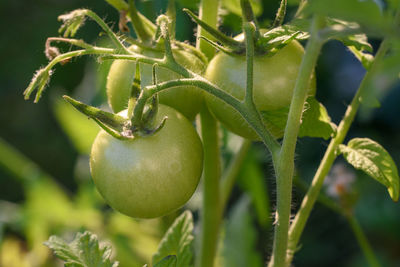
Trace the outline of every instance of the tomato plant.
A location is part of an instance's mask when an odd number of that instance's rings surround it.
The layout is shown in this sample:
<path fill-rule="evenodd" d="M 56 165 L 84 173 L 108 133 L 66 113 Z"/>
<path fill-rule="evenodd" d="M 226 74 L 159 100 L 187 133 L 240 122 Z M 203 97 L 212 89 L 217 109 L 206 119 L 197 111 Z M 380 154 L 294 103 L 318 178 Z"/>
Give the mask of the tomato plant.
<path fill-rule="evenodd" d="M 257 55 L 254 59 L 253 88 L 255 105 L 261 111 L 272 111 L 289 106 L 292 96 L 301 60 L 304 54 L 304 49 L 298 41 L 293 41 L 272 56 L 267 55 Z M 239 55 L 231 55 L 220 52 L 210 61 L 205 74 L 206 78 L 217 85 L 223 90 L 237 98 L 243 100 L 245 95 L 246 81 L 246 57 Z M 227 104 L 215 97 L 211 96 L 206 98 L 208 106 L 217 119 L 223 123 L 229 130 L 243 137 L 254 140 L 259 139 L 257 135 L 240 114 Z M 315 77 L 313 77 L 309 85 L 309 94 L 315 94 Z"/>
<path fill-rule="evenodd" d="M 155 121 L 159 122 L 164 116 L 168 117 L 163 128 L 153 135 L 145 137 L 141 137 L 128 141 L 117 140 L 104 131 L 100 132 L 94 141 L 91 152 L 90 163 L 92 176 L 98 190 L 110 206 L 124 214 L 138 218 L 153 218 L 165 215 L 177 209 L 187 202 L 194 192 L 200 179 L 202 168 L 202 144 L 194 128 L 186 118 L 173 109 L 167 106 L 160 105 Z M 121 114 L 127 113 L 125 109 Z"/>
<path fill-rule="evenodd" d="M 94 142 L 90 161 L 92 177 L 100 193 L 113 208 L 132 217 L 152 218 L 164 215 L 182 206 L 194 192 L 203 168 L 202 204 L 200 208 L 199 237 L 193 235 L 193 219 L 190 212 L 183 213 L 171 226 L 153 257 L 153 266 L 215 266 L 218 244 L 223 244 L 224 263 L 228 266 L 241 265 L 259 266 L 264 261 L 254 251 L 257 237 L 249 209 L 250 201 L 244 196 L 232 216 L 234 224 L 227 223 L 225 241 L 221 242 L 219 233 L 235 182 L 252 140 L 260 139 L 270 154 L 270 162 L 273 166 L 276 199 L 274 233 L 272 249 L 264 258 L 269 258 L 268 267 L 287 267 L 291 264 L 307 220 L 324 184 L 324 180 L 337 157 L 342 154 L 347 162 L 385 186 L 394 202 L 399 199 L 399 179 L 397 167 L 387 151 L 376 142 L 368 138 L 354 138 L 343 144 L 359 107 L 376 107 L 379 103 L 377 88 L 398 78 L 400 55 L 393 45 L 400 42 L 393 36 L 400 23 L 400 4 L 390 0 L 384 10 L 371 1 L 336 0 L 333 6 L 328 0 L 302 1 L 293 19 L 284 25 L 287 1 L 283 0 L 270 28 L 262 31 L 253 12 L 250 0 L 241 0 L 243 34 L 241 38 L 232 38 L 217 30 L 218 12 L 218 1 L 202 0 L 200 7 L 201 18 L 185 10 L 199 26 L 197 46 L 210 61 L 204 76 L 204 61 L 191 50 L 185 50 L 174 38 L 175 13 L 174 1 L 170 1 L 166 13 L 159 16 L 155 25 L 136 11 L 135 1 L 108 0 L 120 13 L 120 31 L 128 30 L 127 23 L 131 23 L 137 35 L 137 40 L 122 32 L 120 37 L 96 14 L 86 9 L 79 9 L 59 17 L 64 23 L 60 30 L 67 36 L 51 38 L 46 42 L 46 51 L 51 63 L 37 72 L 25 92 L 26 99 L 37 89 L 35 101 L 39 99 L 57 63 L 66 63 L 72 58 L 90 54 L 101 60 L 115 60 L 108 75 L 107 94 L 114 114 L 64 96 L 69 103 L 94 121 L 103 129 Z M 324 44 L 333 39 L 341 41 L 366 69 L 365 77 L 338 126 L 332 122 L 325 107 L 315 98 L 315 82 L 314 71 Z M 298 139 L 303 136 L 324 138 L 330 141 L 310 186 L 304 186 L 307 192 L 292 221 L 292 188 L 296 171 L 295 156 Z M 337 199 L 321 198 L 323 203 L 347 219 L 370 265 L 377 266 L 377 260 L 353 213 L 354 203 L 348 185 L 336 183 L 332 188 L 337 191 Z M 263 178 L 249 182 L 247 175 L 260 172 L 254 164 L 247 164 L 245 191 L 251 195 L 254 202 L 262 200 L 257 211 L 261 223 L 269 224 L 269 211 Z M 114 43 L 112 47 L 101 47 L 89 44 L 81 39 L 67 38 L 75 34 L 86 18 L 92 18 Z M 233 152 L 226 169 L 221 159 L 219 125 L 209 110 L 231 131 L 246 138 L 239 138 L 237 154 Z M 203 90 L 207 95 L 208 108 L 204 106 L 196 123 L 202 136 L 201 143 L 190 121 L 200 108 Z M 383 41 L 375 55 L 367 39 L 369 33 L 373 36 L 381 36 Z M 53 42 L 62 42 L 82 48 L 61 53 Z M 90 234 L 83 234 L 75 241 L 84 247 Z M 197 254 L 192 252 L 192 240 L 199 238 Z M 223 141 L 226 147 L 235 138 L 227 133 Z M 235 231 L 246 234 L 233 237 Z M 300 45 L 300 41 L 306 41 L 305 49 Z M 127 47 L 127 42 L 138 45 Z M 159 101 L 172 107 L 159 105 Z M 215 47 L 222 51 L 215 54 Z"/>
<path fill-rule="evenodd" d="M 111 67 L 107 79 L 107 95 L 109 104 L 115 112 L 119 112 L 127 107 L 134 75 L 135 71 L 135 62 L 124 60 L 116 60 Z M 197 88 L 189 86 L 170 89 L 159 94 L 160 103 L 170 106 L 174 108 L 186 116 L 189 120 L 193 120 L 195 116 L 199 111 L 203 103 L 203 93 Z M 173 49 L 173 54 L 178 63 L 197 73 L 201 73 L 205 70 L 205 66 L 204 62 L 191 52 L 181 49 Z M 141 80 L 141 86 L 144 87 L 152 84 L 152 67 L 148 64 L 140 64 Z M 157 68 L 156 73 L 158 83 L 179 78 L 179 75 L 170 70 L 163 68 Z M 162 58 L 164 52 L 140 48 L 136 46 L 131 46 L 129 49 L 139 54 L 142 54 L 151 57 Z"/>

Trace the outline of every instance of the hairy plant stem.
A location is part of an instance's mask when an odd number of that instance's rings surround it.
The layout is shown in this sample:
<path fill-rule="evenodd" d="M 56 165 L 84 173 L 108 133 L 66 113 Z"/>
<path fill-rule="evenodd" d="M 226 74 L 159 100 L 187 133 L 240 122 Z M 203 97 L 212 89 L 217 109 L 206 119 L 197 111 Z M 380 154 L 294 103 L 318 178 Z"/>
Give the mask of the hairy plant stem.
<path fill-rule="evenodd" d="M 343 118 L 338 127 L 336 135 L 331 141 L 328 147 L 316 173 L 314 177 L 311 185 L 307 193 L 303 199 L 301 206 L 295 217 L 290 229 L 289 236 L 289 242 L 287 262 L 288 264 L 292 261 L 293 255 L 308 218 L 322 188 L 324 180 L 328 173 L 336 157 L 336 152 L 338 145 L 342 143 L 354 119 L 361 102 L 361 97 L 364 91 L 377 68 L 378 62 L 382 60 L 389 48 L 389 43 L 385 39 L 382 43 L 370 68 L 360 85 L 358 90 L 351 103 L 348 107 Z"/>
<path fill-rule="evenodd" d="M 201 130 L 204 152 L 203 186 L 203 204 L 201 214 L 200 251 L 196 259 L 196 265 L 201 267 L 214 266 L 214 261 L 217 249 L 218 240 L 220 225 L 222 218 L 222 211 L 220 208 L 220 188 L 221 168 L 220 147 L 218 133 L 218 127 L 217 122 L 211 114 L 206 106 L 204 106 L 200 114 Z"/>
<path fill-rule="evenodd" d="M 323 17 L 315 16 L 313 20 L 311 31 L 311 35 L 306 47 L 304 56 L 300 66 L 299 74 L 297 78 L 291 103 L 281 149 L 278 159 L 274 164 L 276 174 L 277 192 L 277 200 L 273 252 L 269 266 L 276 266 L 274 267 L 286 266 L 286 255 L 288 240 L 288 234 L 290 221 L 292 189 L 292 179 L 294 171 L 294 154 L 302 115 L 309 85 L 310 79 L 323 43 L 318 35 L 318 31 L 322 28 L 324 21 Z"/>
<path fill-rule="evenodd" d="M 203 204 L 201 212 L 200 250 L 196 258 L 196 266 L 203 267 L 210 267 L 214 266 L 215 257 L 217 250 L 218 239 L 220 226 L 222 219 L 222 212 L 218 204 L 220 201 L 220 187 L 219 189 L 221 174 L 221 159 L 218 132 L 218 125 L 216 120 L 209 111 L 205 104 L 200 112 L 201 132 L 204 150 L 203 181 Z M 200 18 L 213 27 L 217 27 L 219 0 L 202 0 L 200 6 Z M 195 46 L 210 60 L 213 56 L 216 50 L 203 40 L 198 38 Z M 198 25 L 197 37 L 204 36 L 211 37 Z"/>
<path fill-rule="evenodd" d="M 218 18 L 218 13 L 220 2 L 219 0 L 202 0 L 200 5 L 199 14 L 199 18 L 206 23 L 212 27 L 217 28 Z M 213 47 L 203 39 L 199 39 L 200 36 L 204 37 L 213 41 L 213 37 L 198 24 L 197 31 L 197 38 L 196 47 L 205 54 L 208 59 L 212 58 L 215 52 L 215 48 Z"/>

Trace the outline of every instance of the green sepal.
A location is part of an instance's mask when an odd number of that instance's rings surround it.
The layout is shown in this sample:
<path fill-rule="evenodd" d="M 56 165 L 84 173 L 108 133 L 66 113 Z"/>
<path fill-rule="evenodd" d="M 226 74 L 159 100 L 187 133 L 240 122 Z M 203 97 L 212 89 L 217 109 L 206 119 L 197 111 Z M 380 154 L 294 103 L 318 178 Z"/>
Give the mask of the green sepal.
<path fill-rule="evenodd" d="M 281 26 L 274 28 L 263 34 L 261 36 L 256 43 L 255 48 L 257 52 L 271 56 L 275 54 L 279 50 L 281 49 L 293 40 L 304 40 L 309 37 L 309 33 L 296 25 L 286 24 Z"/>
<path fill-rule="evenodd" d="M 219 42 L 225 46 L 235 51 L 241 52 L 245 50 L 245 46 L 243 42 L 240 42 L 222 33 L 209 25 L 203 21 L 192 12 L 188 9 L 184 8 L 183 11 L 187 13 L 192 19 L 206 31 L 210 34 Z"/>
<path fill-rule="evenodd" d="M 115 114 L 87 105 L 68 96 L 64 94 L 63 98 L 72 105 L 78 110 L 87 116 L 92 119 L 104 129 L 104 126 L 116 132 L 121 133 L 126 130 L 130 123 L 129 120 L 119 115 Z"/>

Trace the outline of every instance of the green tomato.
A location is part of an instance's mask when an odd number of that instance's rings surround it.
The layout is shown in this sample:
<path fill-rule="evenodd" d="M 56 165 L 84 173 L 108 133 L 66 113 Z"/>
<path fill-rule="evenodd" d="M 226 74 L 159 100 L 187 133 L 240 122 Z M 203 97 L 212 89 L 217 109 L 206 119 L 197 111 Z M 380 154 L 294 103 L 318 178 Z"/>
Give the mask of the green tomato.
<path fill-rule="evenodd" d="M 135 62 L 126 60 L 115 60 L 112 65 L 109 72 L 106 85 L 108 102 L 115 113 L 127 108 L 132 84 L 135 72 Z M 195 116 L 200 110 L 203 103 L 203 94 L 201 90 L 195 87 L 188 86 L 186 87 L 178 87 L 165 90 L 159 93 L 159 99 L 160 103 L 170 106 L 177 110 L 184 115 L 190 120 L 193 120 Z M 195 55 L 185 50 L 173 49 L 173 54 L 177 62 L 194 72 L 201 74 L 205 69 L 204 63 Z M 148 64 L 140 63 L 141 85 L 142 88 L 152 84 L 152 66 Z M 180 76 L 172 71 L 164 68 L 158 67 L 156 70 L 157 81 L 161 82 L 180 78 Z M 162 58 L 164 53 L 150 50 L 144 50 L 135 46 L 131 46 L 129 50 L 151 57 Z"/>
<path fill-rule="evenodd" d="M 271 111 L 280 109 L 289 106 L 292 97 L 296 79 L 304 51 L 303 47 L 296 41 L 292 41 L 287 45 L 272 56 L 263 55 L 254 57 L 253 70 L 253 96 L 254 102 L 259 111 Z M 238 99 L 243 100 L 245 95 L 246 81 L 246 57 L 241 55 L 233 56 L 220 52 L 211 60 L 204 76 L 211 82 Z M 236 110 L 221 100 L 210 95 L 205 98 L 209 108 L 216 117 L 226 128 L 234 133 L 246 138 L 254 140 L 259 140 L 258 136 L 254 131 Z M 309 93 L 311 95 L 315 94 L 315 77 L 310 80 Z"/>
<path fill-rule="evenodd" d="M 179 208 L 189 200 L 197 187 L 202 171 L 203 153 L 202 144 L 198 135 L 191 123 L 181 114 L 168 106 L 160 105 L 155 121 L 159 123 L 166 116 L 168 117 L 163 128 L 154 134 L 146 137 L 139 137 L 132 140 L 122 141 L 114 138 L 104 131 L 100 131 L 92 146 L 90 161 L 90 167 L 93 180 L 99 192 L 110 206 L 120 212 L 129 216 L 139 218 L 153 218 L 165 215 Z M 119 114 L 126 116 L 126 109 Z"/>

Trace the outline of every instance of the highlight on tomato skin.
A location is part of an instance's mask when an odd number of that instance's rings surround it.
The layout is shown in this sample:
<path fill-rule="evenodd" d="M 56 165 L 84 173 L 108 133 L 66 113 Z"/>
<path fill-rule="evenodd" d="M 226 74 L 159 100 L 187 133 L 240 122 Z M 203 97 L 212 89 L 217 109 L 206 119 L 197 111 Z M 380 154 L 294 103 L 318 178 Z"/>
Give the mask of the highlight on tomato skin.
<path fill-rule="evenodd" d="M 253 86 L 254 102 L 259 111 L 268 111 L 277 110 L 289 106 L 292 97 L 295 84 L 304 51 L 300 43 L 296 41 L 292 41 L 272 56 L 264 55 L 255 55 L 254 60 Z M 246 58 L 242 55 L 232 56 L 220 51 L 210 62 L 206 71 L 205 76 L 210 82 L 214 83 L 223 90 L 237 98 L 243 100 L 245 95 L 246 79 Z M 210 110 L 221 123 L 228 129 L 234 133 L 245 138 L 253 140 L 259 140 L 258 136 L 237 111 L 221 100 L 211 95 L 206 95 L 206 102 Z M 310 82 L 310 88 L 309 95 L 315 95 L 315 75 Z"/>
<path fill-rule="evenodd" d="M 121 141 L 102 131 L 97 136 L 92 147 L 90 161 L 90 167 L 93 180 L 99 192 L 110 206 L 121 213 L 137 218 L 153 218 L 165 215 L 183 206 L 193 194 L 199 182 L 203 166 L 203 150 L 201 140 L 192 125 L 182 114 L 167 106 L 159 105 L 158 113 L 155 120 L 155 124 L 160 122 L 164 117 L 168 117 L 163 128 L 154 134 L 146 137 L 140 137 L 127 141 Z M 126 109 L 119 114 L 126 113 Z"/>
<path fill-rule="evenodd" d="M 134 61 L 124 60 L 115 60 L 112 65 L 109 72 L 106 83 L 108 103 L 115 113 L 127 108 L 132 83 L 136 68 Z M 172 107 L 184 115 L 192 121 L 203 105 L 203 92 L 198 88 L 191 86 L 182 87 L 172 88 L 159 93 L 159 99 L 161 103 Z M 186 68 L 200 74 L 204 72 L 206 67 L 204 63 L 195 55 L 185 50 L 177 49 L 173 49 L 173 53 L 175 60 Z M 140 63 L 141 88 L 152 84 L 152 66 L 144 63 Z M 161 82 L 180 78 L 180 76 L 172 71 L 158 66 L 156 69 L 157 82 Z M 131 46 L 129 49 L 135 52 L 149 57 L 162 58 L 164 54 L 160 51 L 147 50 L 136 46 Z"/>

